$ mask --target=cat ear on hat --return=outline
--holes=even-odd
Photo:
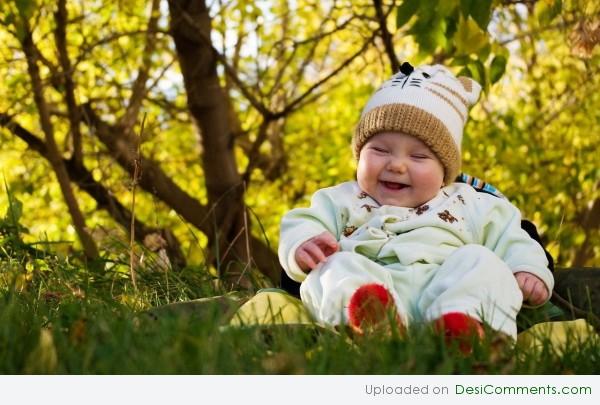
[[[407,76],[411,74],[414,70],[414,67],[408,62],[404,62],[400,67],[400,72]]]
[[[404,62],[396,73],[392,75],[392,76],[390,80],[396,79],[394,80],[402,79],[408,76],[414,71],[414,67],[409,63],[408,62]]]
[[[482,88],[480,84],[474,80],[468,77],[464,76],[459,76],[457,79],[461,84],[464,88],[466,97],[468,102],[472,105],[476,103],[479,97]]]

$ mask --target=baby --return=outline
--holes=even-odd
[[[383,322],[390,311],[402,328],[415,322],[432,324],[449,338],[470,335],[483,336],[483,322],[495,330],[516,338],[516,316],[524,301],[537,306],[548,300],[554,283],[544,251],[520,226],[521,212],[506,200],[484,193],[478,193],[471,186],[453,182],[459,172],[461,141],[469,107],[477,101],[482,87],[470,78],[456,77],[443,66],[422,66],[415,69],[406,62],[400,71],[378,89],[365,106],[351,143],[358,161],[357,180],[319,190],[313,195],[310,208],[291,209],[282,219],[279,252],[280,261],[288,276],[301,283],[300,292],[303,303],[317,321],[331,326],[348,325],[360,334],[367,327]]]

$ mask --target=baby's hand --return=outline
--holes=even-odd
[[[316,267],[320,263],[326,260],[326,258],[339,250],[338,242],[332,234],[328,232],[323,232],[300,245],[295,252],[295,259],[298,265],[303,271],[308,272]]]
[[[532,305],[539,305],[545,302],[549,297],[549,292],[543,281],[533,274],[526,272],[518,272],[514,275],[523,294],[523,300],[528,302]]]

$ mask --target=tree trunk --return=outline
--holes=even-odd
[[[196,199],[181,188],[163,171],[157,163],[141,156],[142,174],[139,184],[145,191],[154,195],[174,210],[187,221],[206,235],[214,234],[214,216],[209,208],[203,205]],[[110,151],[116,162],[128,171],[133,165],[136,157],[126,135],[120,127],[107,124],[97,115],[90,105],[83,105],[85,121],[92,128],[93,132]],[[281,271],[276,254],[260,238],[250,236],[250,249],[253,261],[261,272],[269,278],[275,284],[279,284]]]
[[[202,148],[202,162],[210,210],[210,227],[207,233],[212,262],[216,265],[222,280],[231,285],[240,284],[248,288],[251,284],[248,277],[252,258],[252,247],[249,240],[249,221],[243,199],[245,190],[235,159],[233,135],[229,127],[226,95],[221,87],[216,69],[217,61],[210,41],[211,21],[205,2],[201,0],[169,0],[170,28],[174,40],[187,94],[187,101],[190,112],[199,129]]]
[[[69,177],[60,152],[54,136],[54,132],[47,103],[44,96],[44,90],[37,61],[37,50],[34,44],[31,31],[26,21],[23,21],[24,33],[21,43],[26,57],[29,76],[31,80],[34,99],[39,113],[40,125],[44,133],[48,150],[48,159],[56,175],[62,193],[74,226],[84,250],[86,257],[91,260],[97,259],[99,255],[96,245],[86,227],[85,220],[79,206],[70,182]]]
[[[97,209],[104,209],[112,216],[114,220],[122,226],[125,231],[129,233],[132,216],[131,212],[119,202],[111,192],[99,182],[94,179],[92,173],[85,167],[81,161],[73,159],[62,159],[70,180],[97,202]],[[139,243],[143,245],[147,236],[159,235],[168,243],[165,248],[171,263],[175,266],[181,268],[187,264],[179,242],[170,229],[161,229],[148,226],[135,217],[134,221],[135,236]],[[13,121],[10,116],[0,113],[0,126],[8,128],[16,136],[21,139],[33,150],[49,161],[49,152],[47,146],[41,139]]]
[[[598,235],[598,230],[600,227],[600,198],[596,198],[590,206],[583,216],[581,224],[585,232],[585,238],[582,244],[577,251],[573,265],[575,267],[585,266],[587,261],[593,256],[593,235]],[[600,181],[596,185],[596,189],[600,188]]]

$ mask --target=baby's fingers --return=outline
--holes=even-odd
[[[314,262],[318,264],[326,259],[326,256],[322,250],[321,247],[314,243],[308,243],[304,248],[308,253],[314,261]]]
[[[338,246],[338,242],[334,236],[331,233],[327,232],[323,234],[323,241],[330,247],[337,250]]]
[[[298,250],[295,255],[296,257],[295,258],[298,265],[301,269],[305,271],[313,269],[317,264],[310,254],[305,250],[307,249],[301,248],[303,249],[298,249]]]
[[[524,284],[521,288],[521,290],[523,294],[523,301],[525,301],[530,302],[532,298],[534,291],[533,284],[528,281],[524,283]]]
[[[533,305],[539,305],[545,302],[548,298],[549,293],[548,293],[547,289],[543,283],[537,282],[532,286],[531,291],[529,295],[529,302]]]
[[[339,246],[338,242],[333,235],[328,232],[324,232],[315,238],[315,242],[318,244],[325,256],[329,256],[339,250]]]
[[[523,294],[523,300],[533,305],[537,305],[541,304],[547,300],[549,295],[548,291],[546,287],[542,281],[536,278],[530,277],[518,277],[517,279],[520,288]]]

